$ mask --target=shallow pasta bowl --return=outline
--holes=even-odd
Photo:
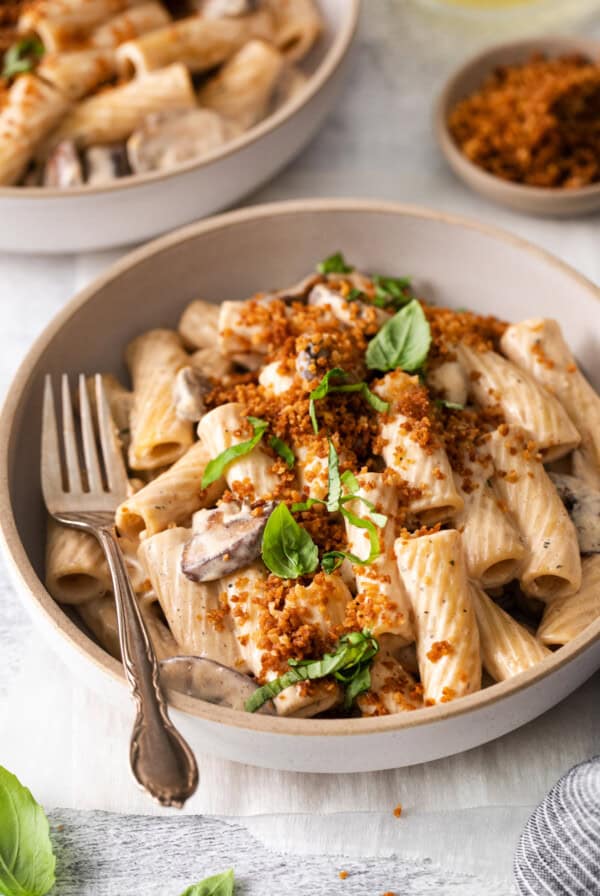
[[[85,186],[61,190],[41,187],[0,187],[0,251],[59,253],[102,249],[140,242],[232,205],[267,181],[299,152],[315,134],[335,102],[343,82],[346,65],[358,22],[360,0],[318,0],[325,22],[324,35],[301,66],[309,77],[303,89],[276,112],[244,134],[199,160],[182,163],[173,169],[128,177],[104,187]]]
[[[322,258],[338,248],[360,268],[392,275],[412,274],[417,291],[432,301],[456,307],[465,306],[516,321],[523,316],[522,296],[527,296],[527,315],[553,316],[561,321],[568,341],[595,385],[600,385],[600,293],[592,284],[563,264],[525,242],[491,228],[432,212],[387,204],[335,199],[270,205],[239,211],[188,227],[128,256],[70,302],[37,340],[16,376],[0,418],[0,533],[19,594],[49,640],[77,676],[124,706],[129,696],[120,664],[98,647],[54,601],[42,585],[45,525],[38,472],[42,386],[44,374],[107,371],[123,376],[123,345],[146,328],[175,324],[184,306],[193,298],[243,299],[256,290],[274,288],[297,281]],[[431,760],[479,745],[524,724],[564,698],[600,667],[600,619],[576,639],[530,671],[468,697],[436,707],[381,718],[304,720],[250,715],[172,694],[182,731],[197,750],[267,767],[316,772],[376,770]],[[507,270],[516,289],[505,290]]]
[[[578,37],[557,37],[548,36],[515,41],[491,47],[465,63],[448,80],[438,100],[434,115],[435,134],[441,150],[454,173],[472,189],[491,200],[520,212],[552,217],[567,217],[600,211],[600,183],[574,189],[537,187],[508,181],[489,173],[468,159],[456,143],[448,127],[448,116],[457,103],[466,98],[479,88],[496,67],[524,63],[536,52],[552,58],[566,54],[580,54],[595,60],[600,59],[600,42]]]

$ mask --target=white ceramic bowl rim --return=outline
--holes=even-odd
[[[440,222],[481,233],[520,250],[532,254],[571,277],[596,300],[600,300],[600,289],[568,265],[536,246],[505,231],[464,218],[417,207],[384,202],[355,199],[312,199],[266,204],[227,213],[180,229],[128,254],[76,296],[59,312],[34,343],[17,371],[0,413],[0,541],[13,574],[32,610],[40,612],[51,627],[84,657],[125,687],[125,679],[121,665],[80,630],[48,593],[33,568],[18,533],[10,496],[9,469],[10,446],[15,413],[32,371],[58,332],[97,291],[135,267],[150,255],[157,255],[200,234],[215,233],[240,223],[274,216],[282,218],[302,212],[317,215],[321,212],[340,211],[399,215]],[[170,695],[172,705],[182,711],[211,722],[264,733],[307,736],[332,736],[363,735],[400,730],[465,715],[508,698],[519,691],[539,683],[549,673],[569,663],[600,638],[600,618],[574,640],[531,669],[511,679],[450,703],[407,713],[359,719],[296,719],[247,714],[202,702],[174,693]]]
[[[46,198],[59,198],[67,201],[72,198],[102,194],[144,186],[206,167],[231,155],[274,132],[300,111],[321,89],[342,63],[352,43],[358,24],[361,0],[345,0],[347,7],[346,16],[335,36],[328,51],[318,67],[298,94],[271,115],[245,133],[227,143],[224,148],[217,148],[200,159],[180,163],[166,171],[157,171],[139,175],[131,175],[104,186],[86,185],[64,189],[35,186],[18,186],[0,187],[0,198],[39,200]]]
[[[552,46],[563,52],[587,50],[591,57],[594,52],[600,62],[600,41],[575,36],[563,37],[550,35],[538,38],[530,38],[491,45],[460,65],[449,77],[435,105],[436,130],[439,140],[443,142],[447,150],[460,159],[479,177],[482,183],[501,185],[506,192],[516,197],[525,195],[542,199],[549,199],[561,194],[579,198],[594,195],[600,192],[600,182],[578,188],[550,187],[541,187],[513,182],[496,176],[472,162],[462,151],[453,138],[447,124],[450,99],[455,89],[470,71],[500,53],[505,49],[513,51],[534,52],[542,45],[546,47]]]

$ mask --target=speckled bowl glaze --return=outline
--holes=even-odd
[[[45,523],[38,472],[43,374],[110,371],[122,376],[124,343],[146,328],[175,324],[185,304],[200,295],[213,300],[242,299],[258,290],[290,284],[315,267],[316,262],[339,248],[357,267],[390,275],[411,274],[418,292],[435,303],[468,307],[517,321],[523,316],[523,296],[527,296],[527,314],[558,317],[572,348],[596,385],[600,385],[600,314],[599,291],[591,283],[554,258],[513,236],[481,225],[429,211],[365,201],[317,200],[261,206],[217,217],[162,238],[122,260],[66,306],[36,341],[15,377],[0,417],[0,537],[19,595],[48,638],[76,675],[125,707],[129,698],[121,666],[93,642],[49,595],[43,585]],[[600,666],[600,619],[576,639],[530,671],[453,703],[382,718],[305,720],[251,715],[172,695],[178,723],[196,750],[256,765],[308,772],[349,772],[382,769],[431,760],[474,747],[522,725],[566,697]],[[506,289],[506,276],[516,288]]]
[[[270,179],[312,139],[336,101],[344,80],[346,65],[358,23],[360,0],[318,0],[326,25],[324,35],[302,65],[310,77],[303,90],[287,104],[249,131],[198,161],[182,163],[172,170],[128,177],[104,187],[86,186],[62,190],[38,187],[0,187],[0,250],[31,253],[59,253],[97,250],[141,242],[232,205]]]
[[[443,154],[456,175],[472,189],[491,200],[519,212],[552,217],[571,217],[600,211],[600,183],[577,189],[542,188],[510,182],[495,176],[474,164],[466,157],[455,142],[448,128],[448,117],[455,105],[478,89],[490,73],[499,65],[511,65],[526,62],[534,52],[540,52],[551,58],[565,54],[580,53],[593,59],[600,59],[600,42],[576,37],[548,37],[516,41],[491,47],[468,61],[450,77],[437,102],[434,115],[434,127],[436,138]]]

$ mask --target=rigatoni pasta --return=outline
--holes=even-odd
[[[47,0],[31,0],[19,14],[13,45],[0,54],[3,77],[0,81],[0,132],[5,152],[0,151],[0,184],[70,188],[86,185],[105,186],[122,177],[173,168],[186,162],[205,159],[287,103],[302,88],[307,76],[296,66],[309,52],[322,31],[322,18],[316,0],[275,3],[263,0],[238,8],[206,3],[199,8],[192,0]]]
[[[550,386],[534,365],[527,374],[501,353],[522,325],[511,328],[498,319],[431,305],[415,296],[409,279],[356,272],[338,252],[295,286],[269,289],[242,301],[235,295],[218,306],[197,298],[181,313],[177,330],[159,329],[140,334],[125,349],[131,385],[103,375],[129,471],[132,492],[117,510],[115,522],[140,607],[159,655],[205,656],[253,679],[245,709],[253,713],[268,701],[280,716],[310,717],[321,714],[374,716],[419,711],[469,697],[483,687],[528,673],[600,616],[600,494],[579,476],[580,436],[589,445],[593,435],[584,418],[571,409],[573,394]],[[84,535],[50,524],[47,549],[47,582],[56,600],[70,604],[102,644],[117,654],[115,613],[108,574],[97,544]],[[558,454],[569,473],[546,469],[544,462]],[[594,402],[588,386],[573,380],[589,408]],[[561,346],[562,363],[573,364]],[[590,469],[600,471],[592,453]]]

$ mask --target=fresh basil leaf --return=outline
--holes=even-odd
[[[270,516],[264,531],[261,550],[263,561],[270,571],[281,578],[292,579],[313,573],[318,565],[318,549],[308,532],[296,522],[285,503],[280,503]]]
[[[286,463],[289,469],[293,469],[295,465],[295,456],[291,448],[286,442],[275,436],[272,436],[269,441],[269,445]]]
[[[355,699],[361,694],[369,690],[371,686],[371,674],[369,665],[363,665],[346,687],[344,698],[344,705],[346,709],[350,709]]]
[[[379,535],[377,531],[377,525],[370,519],[363,518],[358,516],[343,506],[341,510],[342,515],[354,526],[358,528],[364,529],[368,532],[370,547],[369,555],[364,559],[357,558],[352,560],[351,562],[363,565],[368,565],[379,556],[381,552]],[[349,559],[353,556],[349,554]],[[388,518],[384,518],[386,522]]]
[[[343,255],[341,252],[337,252],[320,262],[317,266],[317,271],[322,274],[344,274],[351,273],[354,269],[353,267],[347,264]]]
[[[326,506],[326,502],[324,500],[313,498],[309,498],[304,502],[299,502],[292,504],[291,509],[291,513],[302,512],[306,511],[317,505],[321,505]]]
[[[254,430],[254,435],[250,440],[233,445],[226,449],[220,454],[209,462],[206,467],[202,478],[201,487],[204,489],[217,480],[222,476],[227,466],[237,459],[250,453],[259,443],[262,439],[268,427],[267,422],[254,417],[247,417]]]
[[[359,490],[360,486],[358,480],[354,474],[349,469],[343,473],[341,477],[341,481],[344,487],[353,495]]]
[[[346,558],[350,559],[350,555],[345,552],[339,551],[331,551],[324,553],[321,559],[321,566],[324,572],[329,575],[338,569]]]
[[[376,276],[372,279],[375,285],[375,297],[372,303],[378,307],[387,308],[392,307],[398,309],[409,303],[413,298],[409,291],[411,283],[410,278],[397,278]]]
[[[35,800],[29,790],[20,784],[15,776],[0,765],[0,892],[5,896],[44,896],[54,885],[55,860],[49,834],[49,824],[42,808]]]
[[[2,74],[2,78],[9,79],[19,74],[32,70],[44,54],[44,44],[36,37],[26,37],[11,46],[5,53]]]
[[[366,298],[364,292],[357,288],[352,288],[346,298],[347,302],[351,302],[360,300],[364,300]]]
[[[328,470],[328,486],[327,509],[330,512],[336,512],[339,508],[342,495],[342,485],[339,470],[339,459],[333,442],[329,439]]]
[[[309,410],[314,432],[318,433],[319,429],[315,406],[315,401],[323,399],[329,394],[344,393],[359,393],[364,400],[377,412],[384,413],[389,410],[389,403],[380,398],[370,390],[366,382],[334,384],[330,383],[333,378],[346,380],[348,375],[342,368],[334,368],[326,373],[316,388],[310,393]]]
[[[429,324],[419,302],[414,299],[387,321],[368,345],[366,356],[367,366],[371,369],[387,371],[399,368],[412,373],[422,367],[427,357],[431,343],[431,333]]]
[[[245,705],[246,712],[254,712],[266,702],[276,696],[288,687],[300,681],[321,679],[332,676],[350,690],[350,700],[346,702],[349,707],[356,694],[363,693],[365,681],[364,670],[369,668],[379,649],[379,644],[368,631],[348,633],[339,640],[333,653],[324,655],[321,659],[311,660],[288,660],[290,669],[282,676],[257,689]],[[358,679],[357,685],[353,685],[354,679]]]
[[[436,405],[441,408],[446,408],[452,410],[462,410],[466,407],[463,404],[446,400],[447,399],[436,399],[435,402]]]
[[[233,896],[235,883],[233,869],[228,870],[228,871],[209,877],[185,890],[180,896]]]

